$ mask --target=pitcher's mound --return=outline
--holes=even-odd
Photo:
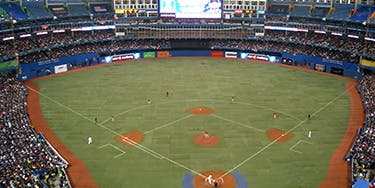
[[[208,171],[206,172],[200,173],[208,178],[211,174],[213,180],[217,181],[220,188],[235,188],[236,186],[236,181],[234,177],[230,174],[227,175],[221,178],[220,177],[226,173],[219,171]],[[211,188],[213,187],[213,183],[211,186],[208,182],[207,179],[197,175],[198,176],[195,176],[193,180],[193,184],[195,187],[196,188]]]
[[[117,139],[118,141],[123,143],[129,146],[132,146],[141,142],[142,140],[142,133],[139,131],[132,131],[127,133],[116,137],[116,141]]]
[[[292,134],[291,133],[287,133],[281,130],[273,128],[272,128],[268,130],[267,129],[266,133],[268,137],[271,141],[275,141],[275,139],[277,143],[281,143],[285,142],[291,138],[292,138]]]
[[[210,114],[214,113],[214,110],[208,108],[202,107],[198,107],[188,110],[188,113],[193,114],[198,114],[203,115]]]
[[[199,135],[194,138],[194,142],[199,145],[208,147],[216,145],[219,141],[219,140],[216,136],[209,134],[205,135],[207,134],[202,134],[200,135]]]

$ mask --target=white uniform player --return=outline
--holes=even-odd
[[[92,144],[92,137],[88,137],[88,144]]]
[[[211,185],[213,184],[213,180],[212,175],[209,175],[207,179],[208,184]]]
[[[312,134],[312,132],[310,131],[308,131],[308,138],[311,138]]]

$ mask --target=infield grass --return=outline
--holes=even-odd
[[[40,97],[43,114],[51,127],[67,147],[86,164],[98,185],[102,187],[154,187],[173,188],[180,187],[183,176],[188,170],[167,160],[156,158],[136,148],[127,146],[115,140],[116,135],[138,130],[144,133],[142,145],[190,169],[200,172],[211,170],[227,171],[232,169],[243,174],[251,187],[261,188],[272,187],[288,188],[301,187],[305,188],[316,187],[323,181],[327,174],[329,159],[343,136],[347,126],[350,113],[349,99],[344,87],[347,80],[334,77],[301,71],[275,65],[223,59],[173,58],[136,61],[131,63],[115,64],[41,80],[36,82],[42,94],[50,98]],[[276,128],[285,131],[292,129],[293,137],[284,143],[271,143],[264,131],[271,128]],[[193,138],[205,131],[214,134],[220,139],[218,144],[213,147],[203,147],[195,144]],[[199,105],[216,110],[213,115],[189,115],[186,111]],[[111,144],[126,152],[122,157],[113,158],[121,153],[112,147],[98,148],[106,144]],[[93,137],[93,144],[88,146],[87,141],[88,136]],[[293,147],[300,153],[289,150],[300,140],[306,140]],[[312,130],[312,138],[308,140],[307,135],[308,130]],[[147,105],[146,98],[152,98],[152,105]],[[273,111],[278,112],[278,118],[273,120]],[[115,122],[108,121],[112,115],[116,115]],[[314,114],[311,120],[306,120],[307,114]],[[99,126],[93,123],[94,117],[98,118]],[[231,103],[230,96],[235,96],[235,101]],[[58,105],[50,99],[57,101],[65,106]],[[66,108],[67,106],[79,115]],[[166,90],[170,94],[166,98]]]

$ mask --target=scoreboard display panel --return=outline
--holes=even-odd
[[[166,0],[159,0],[159,13],[160,17],[169,18],[197,18],[218,19],[222,19],[222,0]]]

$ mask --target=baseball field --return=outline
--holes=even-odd
[[[260,188],[273,187],[286,188],[301,187],[306,188],[319,187],[325,179],[329,170],[330,159],[342,140],[347,129],[351,110],[350,98],[347,90],[355,87],[345,87],[349,80],[265,63],[252,63],[248,61],[202,58],[172,58],[168,59],[153,59],[101,66],[90,69],[34,81],[39,91],[31,86],[29,91],[39,93],[39,103],[45,120],[59,140],[77,157],[84,163],[98,187],[161,187],[165,188],[188,187],[192,185],[196,187],[211,187],[205,180],[208,174],[213,174],[222,187],[251,187]],[[92,137],[92,143],[88,144],[88,137]],[[35,127],[38,123],[31,118]],[[307,137],[310,130],[312,137]]]

